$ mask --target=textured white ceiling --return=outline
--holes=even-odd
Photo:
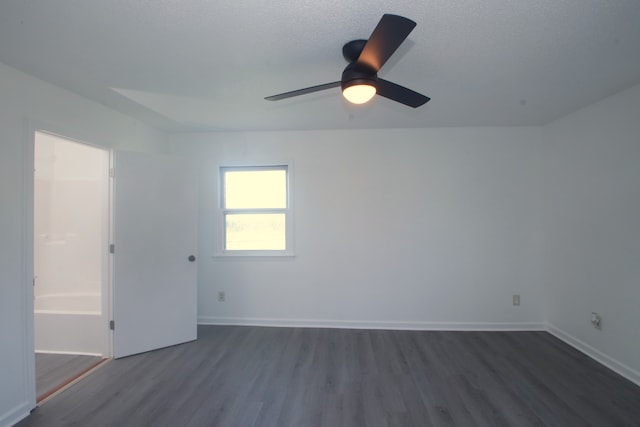
[[[404,0],[330,0],[215,1],[207,0],[4,0],[0,2],[0,62],[151,123],[166,131],[379,128],[449,126],[518,126],[544,124],[599,99],[640,82],[640,0]],[[343,44],[353,39],[368,37],[383,13],[394,13],[413,19],[418,25],[378,75],[431,97],[432,101],[415,110],[378,96],[365,106],[349,105],[341,96],[338,88],[277,102],[264,101],[264,96],[338,80],[346,63],[340,54]]]

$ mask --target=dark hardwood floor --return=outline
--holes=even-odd
[[[35,353],[36,389],[36,395],[39,401],[50,393],[54,391],[62,385],[74,379],[92,367],[97,365],[103,358],[96,356],[76,355],[41,353]]]
[[[109,362],[43,405],[17,426],[282,426],[581,426],[640,426],[640,387],[609,370],[545,332],[442,332],[201,326],[197,341]]]

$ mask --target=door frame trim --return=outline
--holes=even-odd
[[[100,138],[95,138],[67,128],[61,128],[50,123],[26,117],[23,120],[23,154],[24,158],[23,191],[23,215],[24,219],[22,232],[24,240],[23,268],[24,280],[24,316],[23,331],[26,338],[25,352],[24,356],[26,361],[24,376],[27,392],[27,400],[32,409],[36,407],[35,339],[34,308],[34,196],[35,139],[36,132],[44,133],[59,137],[67,140],[107,151],[109,158],[109,170],[113,164],[113,149],[107,144],[99,144]],[[103,319],[113,319],[112,304],[112,258],[108,252],[108,245],[105,245],[103,259],[106,263],[103,267],[102,303]],[[108,174],[106,236],[110,244],[113,236],[112,198],[113,188],[113,179]],[[105,322],[105,341],[103,345],[105,351],[104,358],[113,358],[113,332],[107,327],[109,322]],[[91,143],[86,141],[96,141]]]

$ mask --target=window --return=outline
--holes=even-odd
[[[287,255],[292,253],[291,220],[289,186],[289,166],[260,166],[258,167],[220,167],[222,217],[223,223],[223,253],[230,255]]]

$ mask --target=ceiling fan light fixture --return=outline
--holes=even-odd
[[[363,104],[367,102],[373,98],[376,94],[376,87],[370,83],[357,83],[352,85],[343,87],[343,96],[350,102],[354,104]]]
[[[430,98],[392,82],[377,77],[377,73],[403,42],[416,25],[414,21],[401,16],[390,14],[384,14],[368,39],[358,39],[350,41],[343,46],[343,55],[348,63],[342,74],[341,80],[287,92],[266,97],[266,100],[275,101],[341,86],[343,95],[350,103],[363,104],[372,99],[376,94],[391,100],[413,108],[417,108],[430,100]]]

